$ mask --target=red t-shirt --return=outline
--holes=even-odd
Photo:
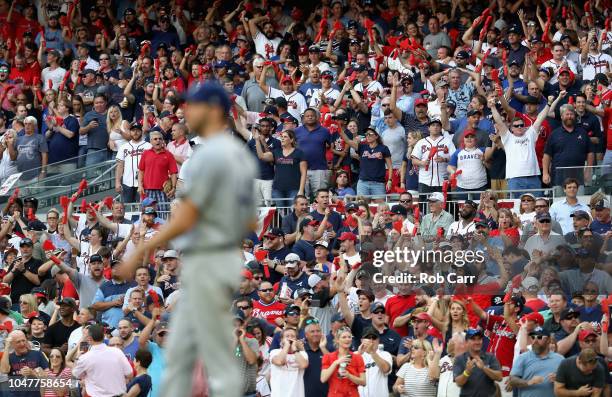
[[[388,317],[389,315],[389,324],[391,325],[391,329],[397,332],[400,336],[404,337],[408,336],[408,327],[405,326],[398,328],[393,327],[392,325],[395,319],[403,314],[407,310],[415,306],[416,302],[414,295],[410,295],[404,296],[397,295],[392,297],[388,299],[385,305],[385,310]]]
[[[285,309],[286,305],[278,301],[274,301],[268,305],[264,303],[260,300],[256,301],[253,301],[253,312],[251,316],[264,319],[270,323],[270,324],[275,325],[275,320],[280,317],[283,317],[285,313]]]
[[[494,354],[500,363],[503,374],[503,376],[508,376],[512,367],[514,352],[514,346],[516,342],[516,336],[512,330],[505,321],[504,317],[489,314],[484,328],[489,331],[489,336],[490,342],[487,349],[487,352]]]
[[[612,107],[607,107],[605,110],[603,121],[603,125],[605,130],[606,130],[607,141],[607,145],[606,149],[608,150],[612,150]]]
[[[547,139],[551,134],[551,128],[547,119],[541,125],[536,142],[535,149],[539,167],[542,169],[542,160]],[[515,113],[516,117],[520,117],[524,122],[527,127],[531,126],[536,120],[537,116],[532,118],[526,114],[518,112]]]
[[[340,378],[338,375],[338,367],[327,381],[329,387],[327,397],[359,397],[358,386],[347,378]],[[365,372],[365,365],[362,356],[357,353],[350,353],[351,357],[351,360],[346,368],[348,372],[354,376],[358,376]],[[322,361],[322,369],[328,369],[338,358],[338,351],[324,355]]]
[[[79,300],[79,296],[77,291],[74,285],[70,279],[68,279],[64,282],[61,294],[62,298],[68,297],[72,298],[76,300]]]
[[[9,78],[14,81],[19,82],[15,80],[21,79],[26,86],[32,86],[34,78],[40,78],[41,71],[39,65],[38,67],[38,62],[33,62],[33,63],[24,67],[22,71],[16,68],[12,68],[10,74]]]
[[[512,242],[513,246],[518,246],[518,244],[520,240],[520,236],[519,232],[517,228],[509,228],[504,230],[504,234],[508,237],[509,237]],[[496,237],[500,236],[500,231],[499,229],[495,229],[490,232],[489,236],[492,237]]]
[[[165,181],[168,179],[171,174],[178,174],[178,169],[176,161],[171,153],[165,150],[157,153],[152,149],[148,149],[143,152],[140,160],[138,169],[144,173],[143,182],[144,189],[151,190],[161,190]]]

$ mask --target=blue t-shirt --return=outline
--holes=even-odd
[[[513,87],[513,91],[515,94],[524,95],[523,93],[527,88],[527,84],[521,79],[519,79],[514,81]],[[514,95],[509,102],[510,107],[511,107],[518,112],[523,112],[524,104],[517,99]],[[508,79],[502,81],[502,86],[505,92],[509,86]]]
[[[10,371],[8,375],[16,378],[25,379],[20,374],[21,369],[27,366],[32,369],[35,369],[39,367],[43,369],[48,369],[49,367],[48,361],[40,350],[30,350],[24,355],[19,356],[14,352],[9,354],[9,359]],[[21,397],[40,397],[40,391],[18,391],[20,392],[8,393],[8,395],[13,395]]]
[[[390,149],[387,146],[380,144],[372,148],[367,144],[360,144],[357,151],[360,157],[360,167],[359,180],[374,182],[385,183],[385,176],[386,166],[385,159],[391,157]]]
[[[257,157],[256,146],[255,140],[251,139],[248,143],[249,150],[253,153],[255,157],[258,162],[259,170],[259,174],[258,179],[265,180],[270,180],[274,179],[274,163],[269,162],[261,160]],[[279,140],[273,137],[269,137],[266,141],[267,145],[267,150],[273,152],[281,148],[281,144]]]
[[[599,220],[594,220],[591,224],[590,226],[593,232],[597,233],[601,235],[605,235],[607,232],[611,230],[612,222],[603,223],[598,221]]]
[[[310,131],[304,126],[302,125],[295,130],[296,139],[298,144],[298,148],[304,152],[308,165],[308,170],[327,170],[326,147],[331,144],[331,136],[328,129],[320,125],[317,126],[314,130]]]
[[[69,116],[63,120],[63,127],[71,131],[74,135],[72,138],[68,138],[59,131],[54,132],[51,137],[47,142],[49,153],[48,163],[51,164],[76,157],[78,154],[79,128],[78,120],[73,116]],[[47,130],[47,123],[43,121],[42,130],[43,136]]]
[[[418,167],[413,166],[412,159],[406,159],[402,160],[407,163],[406,165],[406,169],[405,182],[404,180],[406,190],[410,191],[411,190],[418,191],[418,171],[419,173]]]
[[[151,364],[148,369],[148,373],[151,379],[151,393],[149,397],[157,397],[159,393],[161,385],[162,379],[163,374],[165,370],[165,363],[164,350],[158,345],[154,342],[148,342],[148,349],[151,354],[153,358]]]
[[[138,376],[133,379],[128,383],[127,388],[128,392],[134,385],[138,384],[140,388],[140,393],[136,397],[147,397],[151,389],[152,385],[151,377],[147,374],[142,375]]]
[[[304,83],[306,84],[301,85],[299,89],[298,90],[305,98],[306,99],[306,103],[310,103],[310,101],[315,90],[321,89],[322,88],[322,84],[321,83],[315,84],[310,82]]]
[[[90,129],[87,135],[88,135],[88,148],[101,150],[106,148],[108,143],[108,134],[106,122],[106,113],[101,114],[93,110],[91,110],[84,115],[83,122],[83,126],[87,126],[90,122],[94,121],[94,120],[98,122],[98,127]]]
[[[315,259],[314,247],[313,247],[312,243],[305,240],[299,240],[293,245],[292,252],[298,255],[302,261],[311,261]]]

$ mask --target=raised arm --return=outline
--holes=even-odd
[[[503,120],[496,107],[495,101],[495,97],[490,97],[488,100],[488,105],[490,109],[495,122],[495,125],[499,134],[502,136],[509,132],[508,128],[506,124]]]
[[[400,87],[400,83],[398,75],[394,73],[391,91],[390,105],[390,109],[393,113],[394,117],[398,120],[402,120],[402,111],[397,106],[397,91]]]

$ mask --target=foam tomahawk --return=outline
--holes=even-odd
[[[88,184],[86,179],[82,179],[79,185],[78,189],[76,193],[73,197],[71,201],[74,203],[78,197],[79,196],[83,193],[83,191],[87,188]]]

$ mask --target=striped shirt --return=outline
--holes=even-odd
[[[429,377],[429,370],[427,367],[418,369],[414,367],[412,363],[405,363],[400,369],[397,374],[397,377],[404,379],[404,393],[401,394],[401,397],[435,397],[437,393],[437,385]]]

